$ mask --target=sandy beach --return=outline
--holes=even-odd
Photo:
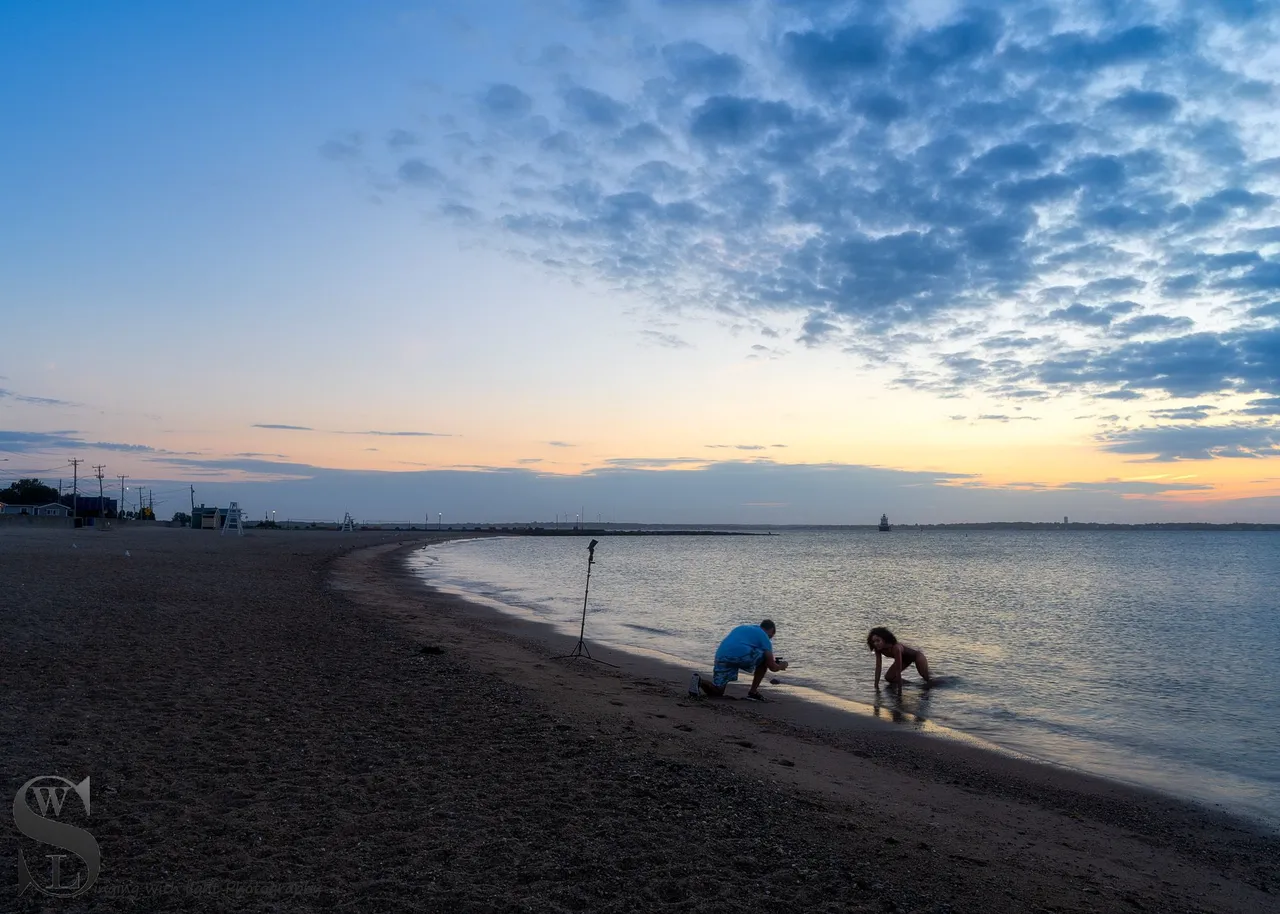
[[[403,555],[425,537],[410,534],[254,531],[242,538],[171,528],[70,531],[1,528],[0,744],[8,798],[40,774],[92,780],[92,812],[76,822],[96,838],[103,864],[93,888],[69,902],[18,889],[14,868],[0,895],[0,910],[171,911],[723,912],[757,907],[809,912],[1280,911],[1280,838],[1246,823],[1162,796],[810,705],[782,688],[772,704],[686,698],[687,671],[592,648],[617,667],[555,657],[573,646],[536,626],[428,589],[403,569]],[[38,881],[49,882],[49,848],[20,833],[9,821],[0,856],[12,868],[22,851]]]

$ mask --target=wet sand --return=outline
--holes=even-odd
[[[558,658],[574,641],[426,588],[402,568],[410,534],[264,531],[237,538],[190,530],[53,531],[0,528],[0,695],[0,750],[9,798],[37,774],[92,779],[92,813],[73,822],[94,834],[103,858],[95,886],[70,903],[0,887],[16,910],[373,911],[715,911],[781,907],[806,911],[1280,911],[1280,839],[1250,825],[1161,796],[809,705],[781,686],[772,704],[686,699],[687,671],[591,647],[593,655],[622,667]],[[12,824],[3,830],[0,859],[15,861],[21,848],[37,879],[49,882],[47,853],[66,853],[23,836]]]

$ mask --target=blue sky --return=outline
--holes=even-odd
[[[0,100],[11,139],[0,150],[0,196],[5,202],[0,298],[10,343],[0,364],[0,476],[61,474],[77,456],[185,502],[184,492],[297,516],[546,518],[569,511],[653,522],[868,522],[884,511],[922,521],[1013,519],[1280,519],[1280,142],[1276,141],[1277,4],[1245,1],[1075,3],[563,0],[552,3],[7,4],[0,8]]]

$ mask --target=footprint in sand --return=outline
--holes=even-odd
[[[673,728],[686,732],[694,732],[694,727],[686,724],[677,724]]]
[[[620,707],[625,706],[624,702],[615,700],[611,700],[609,704]]]
[[[754,744],[750,741],[744,740],[736,741],[735,740],[735,744],[741,747],[746,748],[754,748]]]

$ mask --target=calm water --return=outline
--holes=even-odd
[[[931,690],[908,688],[885,708],[909,723],[929,722],[1041,759],[1190,797],[1280,826],[1280,533],[900,531],[894,533],[813,531],[754,537],[602,537],[591,579],[587,633],[589,643],[663,653],[705,670],[720,636],[732,625],[771,617],[778,623],[777,652],[792,663],[783,680],[871,706],[877,698],[865,635],[871,625],[886,624],[906,643],[922,647],[947,684]],[[576,639],[581,615],[586,568],[585,540],[573,538],[502,538],[458,542],[426,548],[413,561],[431,583],[480,596],[556,625]]]

